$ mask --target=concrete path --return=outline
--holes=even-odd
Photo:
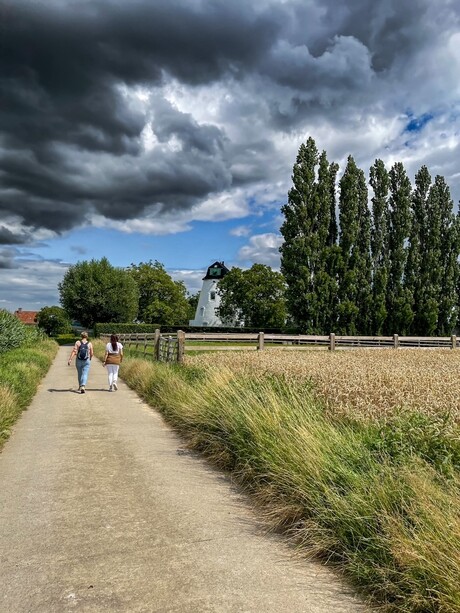
[[[267,535],[259,525],[246,497],[233,487],[229,479],[183,448],[182,442],[155,411],[149,408],[121,381],[118,392],[108,393],[105,370],[97,359],[93,360],[86,395],[76,394],[76,368],[66,366],[70,349],[63,346],[31,405],[18,422],[11,437],[0,454],[0,613],[130,612],[161,613],[283,613],[364,613],[368,611],[339,581],[336,576],[318,564],[293,559],[293,552],[279,537]]]

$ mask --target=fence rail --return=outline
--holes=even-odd
[[[180,330],[176,334],[166,335],[162,334],[158,328],[155,333],[123,334],[118,335],[119,341],[125,346],[143,355],[143,357],[149,357],[155,360],[165,362],[175,362],[182,363],[184,356],[185,334]],[[106,339],[110,339],[110,334],[102,334],[100,338]]]
[[[339,348],[443,348],[455,349],[459,347],[459,341],[455,335],[444,337],[428,337],[400,336],[396,334],[389,336],[352,336],[331,334],[327,335],[291,335],[256,333],[186,333],[179,331],[174,334],[162,334],[158,328],[154,333],[124,334],[118,335],[121,343],[146,357],[167,362],[183,362],[186,340],[236,345],[254,342],[255,348],[262,351],[266,344],[273,345],[298,346],[310,347],[315,346],[331,350]],[[103,334],[101,338],[107,338],[111,335]]]

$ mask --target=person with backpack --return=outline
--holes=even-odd
[[[85,393],[85,389],[89,372],[91,360],[94,354],[92,344],[88,339],[88,332],[81,332],[81,341],[76,341],[68,361],[68,365],[70,365],[74,354],[76,357],[76,365],[78,378],[79,390],[80,393]]]

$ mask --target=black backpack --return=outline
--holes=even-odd
[[[89,357],[89,342],[85,343],[81,343],[77,355],[78,359],[83,360],[87,360]]]

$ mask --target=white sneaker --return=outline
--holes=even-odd
[[[114,382],[113,385],[114,390],[116,391],[118,390],[117,383]]]

